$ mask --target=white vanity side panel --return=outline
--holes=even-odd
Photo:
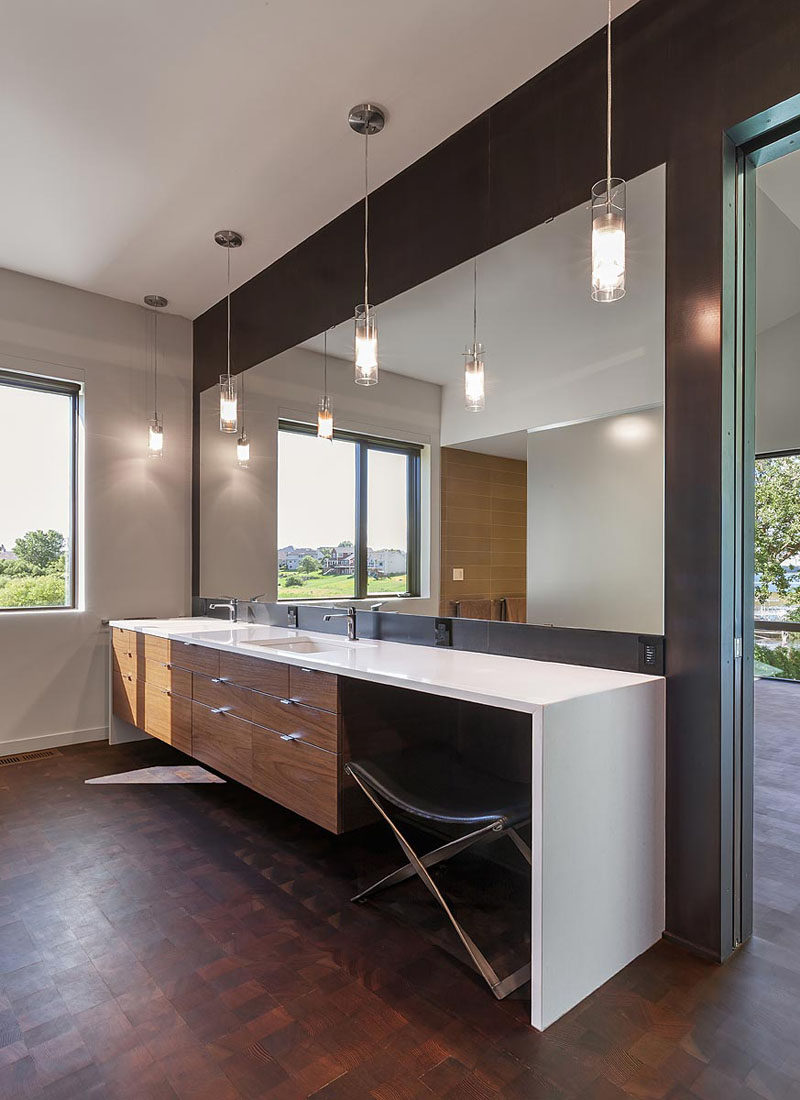
[[[534,863],[540,863],[541,955],[538,1021],[532,1018],[535,1027],[546,1028],[662,937],[665,916],[665,693],[663,679],[552,705],[544,709],[541,738],[541,834],[534,848]]]
[[[543,942],[542,929],[542,874],[543,862],[539,855],[543,850],[543,712],[540,707],[532,716],[532,809],[531,832],[532,865],[531,888],[531,1025],[539,1030],[543,1030],[542,1015],[543,1010],[542,997]]]

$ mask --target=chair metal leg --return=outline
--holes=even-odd
[[[507,834],[512,841],[529,864],[532,865],[532,853],[530,848],[519,835],[514,827],[512,827],[506,830]]]
[[[441,906],[477,969],[489,985],[496,998],[502,999],[530,978],[530,964],[526,965],[505,979],[500,979],[487,959],[455,917],[448,904],[420,858],[363,781],[348,768],[348,772],[390,828],[408,860],[413,872],[417,874]],[[502,823],[494,823],[495,830],[498,824],[502,828]]]
[[[502,834],[502,825],[496,821],[465,836],[454,840],[420,857],[420,862],[426,867],[430,867],[446,859],[471,846],[488,835],[489,840],[498,839]],[[375,893],[406,880],[416,874],[414,866],[409,863],[381,879],[352,898],[353,902],[362,901]]]

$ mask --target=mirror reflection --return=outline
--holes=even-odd
[[[380,305],[380,382],[371,387],[354,386],[352,319],[243,373],[240,383],[251,454],[246,468],[239,468],[231,441],[218,431],[218,394],[210,389],[201,401],[201,594],[295,602],[348,600],[388,610],[647,633],[663,631],[664,167],[628,183],[627,294],[612,305],[593,302],[586,291],[589,268],[586,203]],[[317,438],[320,402],[335,424],[333,441]]]

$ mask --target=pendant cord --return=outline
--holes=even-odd
[[[473,280],[473,355],[477,357],[477,265],[477,255],[474,259]]]
[[[154,316],[154,420],[158,421],[158,313],[155,309],[153,312]]]
[[[229,386],[231,381],[231,306],[230,283],[231,261],[231,250],[230,245],[226,248],[227,254],[227,377]]]
[[[608,0],[607,39],[607,193],[607,202],[610,207],[611,201],[612,124],[612,45],[611,41],[612,35],[612,0]]]
[[[324,385],[323,387],[324,391],[324,397],[327,397],[328,393],[327,386],[327,330],[325,330],[323,338],[324,342],[324,359],[323,363]]]
[[[240,377],[240,397],[241,419],[241,436],[245,437],[245,373],[243,370]]]
[[[364,295],[365,315],[367,312],[366,308],[369,302],[368,293],[369,269],[369,251],[368,247],[369,215],[368,152],[369,135],[365,132],[365,171],[364,176],[365,190],[364,213],[364,268],[365,272],[364,289]]]

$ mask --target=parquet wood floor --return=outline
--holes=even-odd
[[[376,830],[337,839],[233,784],[198,786],[84,786],[85,777],[180,761],[180,755],[155,741],[111,748],[99,743],[67,749],[58,757],[0,771],[0,1098],[33,1097],[54,1100],[230,1100],[267,1097],[273,1100],[380,1100],[517,1098],[521,1100],[765,1100],[800,1097],[800,780],[800,749],[784,742],[796,712],[771,684],[771,697],[759,696],[760,718],[778,730],[764,735],[757,779],[758,937],[726,967],[715,967],[662,942],[540,1036],[527,1027],[525,999],[496,1002],[464,964],[385,910],[349,904],[353,883],[370,870],[393,865],[397,853]]]

